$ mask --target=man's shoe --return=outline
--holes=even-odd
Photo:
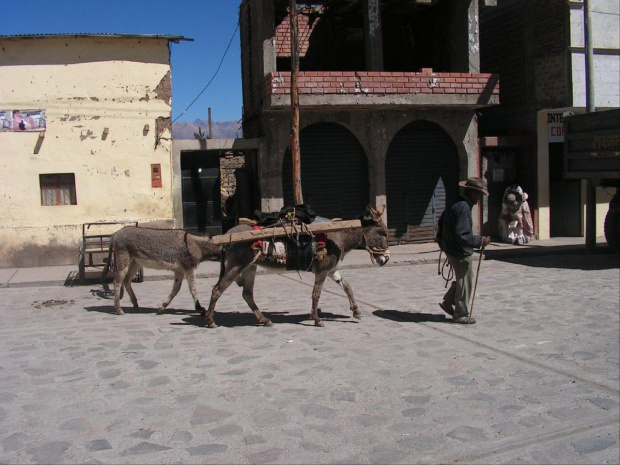
[[[453,319],[453,323],[464,324],[475,324],[476,322],[476,320],[472,317],[464,316],[459,318]]]
[[[451,305],[444,301],[443,301],[439,303],[439,305],[444,312],[451,316],[455,315],[454,314],[454,310]]]

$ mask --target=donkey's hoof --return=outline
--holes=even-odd
[[[208,328],[218,328],[218,325],[217,325],[213,322],[209,323],[207,325]]]
[[[166,311],[166,307],[162,307],[164,306],[160,307],[159,307],[157,311],[158,314],[164,314]]]
[[[121,309],[117,309],[116,312],[117,315],[125,315],[124,311]]]
[[[264,326],[269,327],[273,327],[273,324],[271,320],[268,320],[262,324],[264,324]]]
[[[354,311],[353,313],[353,317],[359,320],[361,320],[362,316],[361,312],[359,311]]]
[[[322,321],[318,320],[319,321],[315,321],[315,326],[320,327],[324,327],[324,323]]]

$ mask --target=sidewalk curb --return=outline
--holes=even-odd
[[[69,287],[102,285],[98,278],[89,279],[81,283],[76,266],[66,265],[34,268],[21,268],[0,270],[0,289],[15,288],[64,286]],[[484,251],[484,260],[503,260],[519,258],[572,254],[582,256],[587,254],[585,245],[581,242],[584,238],[565,238],[548,241],[536,241],[531,244],[520,246],[506,244],[494,243]],[[384,267],[412,266],[419,264],[436,264],[439,257],[439,250],[435,243],[421,243],[419,244],[404,244],[392,246],[391,260]],[[378,267],[369,260],[365,250],[355,250],[350,253],[341,265],[341,270]],[[197,271],[196,279],[217,279],[219,275],[219,262],[207,261],[202,264],[203,271]],[[144,281],[166,281],[174,279],[172,272],[153,270],[145,271]],[[612,254],[615,252],[605,243],[599,241],[593,254]],[[257,275],[269,274],[273,272],[259,268]],[[480,260],[480,254],[478,250],[474,254],[474,261]],[[442,253],[442,261],[446,258]]]

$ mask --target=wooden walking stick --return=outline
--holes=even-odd
[[[473,312],[473,309],[476,291],[477,287],[478,279],[480,271],[480,267],[484,257],[483,253],[485,246],[484,242],[481,247],[479,263],[478,264],[476,276],[474,290],[473,289],[472,299],[468,316],[468,324],[471,324],[471,316]]]

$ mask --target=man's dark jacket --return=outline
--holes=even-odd
[[[447,255],[460,259],[473,255],[473,249],[482,247],[483,241],[482,236],[474,235],[472,229],[472,209],[473,205],[469,199],[461,195],[460,197],[448,204],[439,221],[439,231],[437,239],[442,250]]]

